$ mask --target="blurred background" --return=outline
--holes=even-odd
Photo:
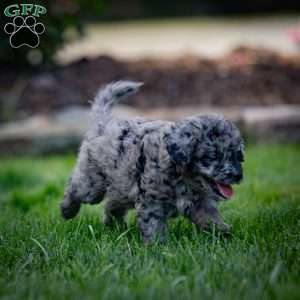
[[[37,18],[47,29],[40,37],[39,47],[32,49],[26,46],[15,49],[9,45],[9,35],[0,29],[0,154],[50,153],[76,150],[88,123],[89,117],[89,103],[99,87],[111,81],[126,79],[142,81],[146,84],[139,94],[118,107],[115,112],[117,116],[126,117],[137,115],[153,118],[176,120],[189,115],[213,112],[221,113],[238,123],[248,141],[259,142],[300,142],[300,2],[295,0],[254,0],[250,1],[232,0],[168,0],[164,1],[136,0],[94,0],[88,1],[80,0],[34,1],[47,8],[47,13]],[[1,29],[13,19],[2,15],[0,22]],[[13,2],[1,1],[1,11]]]

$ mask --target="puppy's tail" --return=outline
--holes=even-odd
[[[94,102],[92,104],[92,114],[96,120],[100,120],[110,115],[112,108],[115,104],[131,95],[135,94],[144,83],[139,82],[127,81],[118,81],[108,84],[104,88],[100,89],[96,95]]]

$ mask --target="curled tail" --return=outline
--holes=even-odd
[[[107,85],[103,88],[99,90],[92,105],[92,112],[94,119],[98,120],[98,121],[109,115],[110,115],[112,108],[114,104],[126,98],[131,95],[136,93],[143,84],[144,83],[129,81],[117,81]]]

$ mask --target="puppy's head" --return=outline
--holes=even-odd
[[[233,190],[231,185],[239,183],[243,177],[242,165],[243,159],[244,145],[238,129],[232,122],[226,120],[219,116],[201,116],[186,119],[173,126],[170,132],[166,137],[167,151],[174,162],[179,166],[183,173],[197,183],[204,185],[216,195],[226,199],[233,195]]]

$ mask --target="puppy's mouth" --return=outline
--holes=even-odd
[[[229,199],[233,196],[234,192],[234,191],[231,185],[215,181],[215,180],[206,177],[206,179],[214,192],[216,194],[224,199]]]
[[[234,192],[234,191],[231,185],[222,183],[215,182],[215,184],[217,188],[217,193],[225,199],[229,199],[233,196]]]

